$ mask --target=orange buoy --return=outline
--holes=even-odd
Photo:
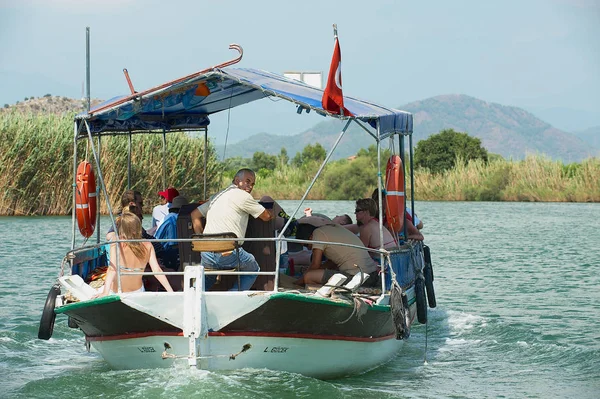
[[[89,238],[94,232],[96,221],[96,187],[94,171],[90,163],[86,161],[82,161],[78,166],[76,180],[76,196],[75,200],[76,206],[76,214],[78,225],[80,232],[84,237]]]
[[[395,233],[399,232],[403,229],[405,206],[404,181],[404,172],[400,156],[396,155],[392,155],[387,162],[386,173],[386,204],[385,211],[388,227]]]

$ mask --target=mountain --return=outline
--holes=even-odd
[[[600,148],[600,126],[596,126],[583,130],[574,132],[575,135],[594,148]]]
[[[48,94],[42,97],[31,97],[12,105],[5,104],[3,108],[0,108],[0,112],[3,112],[15,110],[24,113],[48,113],[61,115],[78,113],[85,111],[86,102],[83,100],[76,99],[60,96],[53,96]],[[91,105],[92,107],[102,102],[102,100],[96,99],[91,99]]]
[[[414,113],[413,136],[413,144],[443,129],[450,128],[480,138],[484,147],[490,152],[500,154],[506,158],[521,159],[528,154],[545,154],[550,157],[568,162],[579,161],[587,157],[600,155],[599,145],[591,145],[573,134],[562,131],[537,118],[532,114],[520,108],[488,102],[465,95],[442,95],[399,106],[398,108]],[[302,133],[292,136],[284,136],[261,134],[228,146],[227,157],[240,156],[250,158],[254,152],[259,151],[275,154],[284,146],[291,157],[308,144],[320,143],[327,149],[331,148],[343,126],[339,120],[320,123]],[[375,142],[359,127],[353,123],[332,157],[338,159],[354,155],[361,148],[365,148]]]

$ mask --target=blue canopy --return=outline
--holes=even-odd
[[[323,109],[321,102],[323,91],[299,81],[265,71],[242,68],[219,69],[215,68],[187,79],[165,84],[138,94],[113,98],[93,108],[90,112],[77,115],[76,120],[87,120],[92,134],[119,132],[196,129],[207,126],[210,122],[208,116],[214,113],[267,97],[274,96],[284,99],[323,115],[328,115],[338,118],[349,118],[333,114]],[[366,122],[375,129],[379,123],[381,139],[394,133],[411,134],[413,126],[412,114],[345,96],[343,105],[354,114],[353,118]]]

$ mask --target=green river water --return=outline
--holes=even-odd
[[[162,370],[112,371],[97,353],[86,353],[82,333],[68,328],[65,316],[58,316],[53,337],[48,341],[37,340],[38,323],[47,293],[57,275],[61,259],[70,247],[71,217],[0,217],[0,329],[0,398],[361,398],[600,398],[600,204],[418,202],[415,207],[425,226],[426,243],[431,247],[438,307],[429,311],[429,325],[414,325],[409,339],[393,361],[365,374],[329,381],[323,381],[289,373],[249,369],[230,372],[207,372],[179,367]],[[353,212],[354,204],[349,201],[314,201],[308,203],[315,211],[332,215]],[[294,201],[282,201],[286,210],[293,210]],[[103,231],[109,219],[103,219]]]

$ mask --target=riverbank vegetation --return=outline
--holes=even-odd
[[[529,156],[523,160],[506,160],[494,154],[474,158],[458,151],[455,155],[454,167],[437,170],[422,166],[415,171],[416,200],[424,200],[600,202],[600,158],[590,158],[580,163],[565,164],[542,156]],[[0,215],[69,215],[72,205],[72,157],[73,115],[29,114],[2,112],[0,116]],[[134,135],[132,139],[132,160],[131,187],[142,192],[146,200],[146,213],[157,201],[157,191],[164,189],[163,180],[176,187],[191,200],[203,199],[203,167],[204,141],[182,133],[166,135],[166,177],[162,173],[163,135],[142,136]],[[232,158],[221,164],[211,143],[208,153],[207,193],[211,194],[228,184],[239,167],[251,167],[257,171],[256,197],[265,194],[282,199],[300,199],[326,155],[326,151],[320,144],[310,145],[290,159],[285,148],[277,155],[255,153],[252,159]],[[369,196],[376,186],[377,157],[375,146],[358,151],[356,156],[332,162],[326,166],[310,193],[308,199],[354,199]],[[127,186],[128,136],[102,139],[100,160],[111,205],[115,208],[122,192]],[[86,140],[81,140],[78,146],[79,161],[93,158]],[[389,152],[383,152],[381,161],[384,169]],[[107,213],[106,201],[101,200],[101,213]],[[460,136],[471,149],[473,143]],[[410,179],[406,190],[410,193]]]

